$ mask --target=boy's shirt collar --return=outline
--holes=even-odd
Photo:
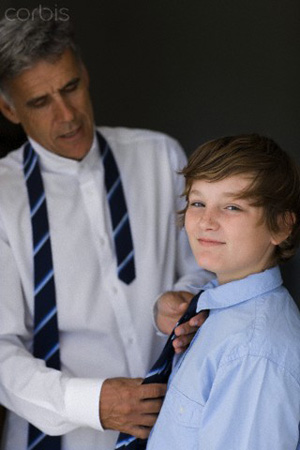
[[[261,296],[268,292],[278,288],[282,285],[282,279],[279,267],[275,267],[256,274],[252,274],[242,279],[219,285],[217,279],[214,279],[208,283],[202,288],[204,291],[199,298],[197,308],[197,312],[207,309],[212,310],[220,309],[230,307],[249,300],[258,296]]]

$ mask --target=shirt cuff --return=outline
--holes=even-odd
[[[100,421],[99,414],[99,402],[102,385],[104,380],[80,378],[73,378],[67,383],[66,394],[66,413],[70,421],[84,427],[90,427],[99,431],[103,431]]]

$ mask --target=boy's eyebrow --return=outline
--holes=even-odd
[[[239,190],[235,192],[225,192],[222,194],[226,197],[237,198],[243,191],[244,190]]]
[[[30,106],[28,107],[34,106],[35,103],[42,100],[47,98],[49,95],[50,94],[45,94],[40,96],[34,97],[30,99],[26,102],[26,106]],[[77,83],[79,83],[80,79],[79,75],[78,77],[74,77],[74,78],[70,80],[64,85],[59,89],[59,92],[63,92],[65,89]]]
[[[235,192],[222,192],[222,194],[224,197],[233,198],[237,198],[243,191],[244,190],[239,190]],[[190,195],[193,194],[198,195],[202,195],[201,191],[200,191],[197,189],[193,189],[190,191]]]

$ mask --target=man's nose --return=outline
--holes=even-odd
[[[60,98],[62,97],[56,99],[55,104],[55,119],[61,122],[70,122],[74,120],[74,110],[72,106],[63,98]]]

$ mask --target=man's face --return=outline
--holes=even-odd
[[[237,198],[238,194],[249,186],[250,178],[243,175],[235,175],[219,181],[213,182],[202,180],[194,180],[189,197],[189,202],[185,217],[185,226],[194,255],[198,264],[205,269],[215,272],[221,284],[245,277],[250,274],[262,271],[269,267],[276,246],[280,241],[279,237],[272,235],[263,220],[263,208],[250,205],[250,200]]]
[[[88,88],[88,75],[83,65],[79,63],[71,51],[67,49],[57,61],[53,63],[42,60],[10,81],[8,86],[11,103],[7,104],[2,98],[1,103],[2,111],[7,118],[16,123],[21,123],[27,135],[32,138],[48,150],[64,157],[80,160],[86,155],[92,145],[94,125],[92,108]]]

